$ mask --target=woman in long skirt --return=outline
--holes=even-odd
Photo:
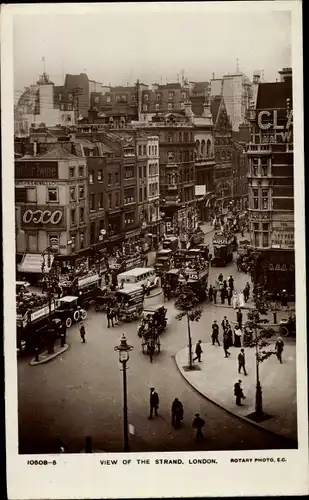
[[[239,308],[241,308],[245,307],[245,302],[243,292],[240,292],[239,295]]]
[[[234,291],[232,299],[232,304],[234,309],[236,309],[238,306],[239,301],[238,300],[237,292],[235,291]]]
[[[237,324],[234,329],[234,346],[237,347],[241,347],[242,343],[241,344],[242,331]]]

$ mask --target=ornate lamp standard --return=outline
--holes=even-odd
[[[128,428],[128,424],[127,393],[127,389],[126,368],[126,364],[129,359],[129,352],[133,350],[133,346],[127,344],[127,340],[124,334],[123,334],[120,340],[120,345],[114,347],[114,351],[118,351],[119,355],[119,360],[122,365],[123,379],[123,414],[124,436],[124,451],[127,452],[129,451],[129,439]]]
[[[51,341],[49,345],[49,353],[54,353],[54,343],[52,342],[53,338],[52,317],[52,305],[51,296],[52,292],[51,271],[51,264],[52,266],[51,256],[55,256],[57,250],[50,244],[42,253],[43,260],[42,265],[42,274],[44,274],[46,264],[45,257],[47,258],[48,276],[48,305],[49,309],[48,324],[48,331],[49,337]]]

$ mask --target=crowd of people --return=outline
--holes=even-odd
[[[214,284],[209,286],[208,291],[208,296],[210,301],[217,305],[217,301],[220,297],[220,301],[223,306],[226,302],[230,306],[232,305],[234,309],[243,308],[248,301],[250,296],[250,285],[248,281],[245,286],[242,290],[237,293],[234,286],[234,279],[231,275],[226,279],[224,279],[223,275],[224,274],[220,273]]]

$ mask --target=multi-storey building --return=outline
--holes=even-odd
[[[159,236],[162,232],[162,225],[160,219],[160,191],[159,184],[160,180],[159,169],[159,137],[155,135],[147,135],[147,164],[148,186],[148,215],[147,224],[150,229],[150,233]]]
[[[41,274],[41,254],[48,246],[52,245],[57,248],[57,260],[71,262],[78,259],[89,245],[88,222],[88,210],[87,201],[88,197],[87,166],[85,158],[80,158],[59,147],[41,155],[25,156],[15,161],[15,203],[16,247],[17,263],[21,263],[20,271],[37,274]]]
[[[211,97],[211,105],[210,107],[213,119],[214,135],[214,151],[215,159],[214,182],[214,187],[217,205],[223,209],[233,197],[233,182],[232,159],[232,126],[226,110],[225,103],[222,95]]]
[[[213,119],[210,109],[210,103],[207,93],[205,96],[202,86],[201,92],[197,92],[199,88],[196,83],[195,87],[196,93],[191,95],[190,100],[192,104],[192,109],[194,114],[193,118],[195,147],[195,183],[196,181],[195,191],[199,220],[208,220],[214,197],[213,188],[214,190],[214,166],[215,168],[214,153]]]
[[[159,159],[160,165],[159,169],[160,181],[160,208],[165,217],[167,232],[175,232],[181,235],[194,228],[196,223],[195,198],[195,164],[194,151],[195,147],[194,136],[194,128],[192,120],[193,115],[191,108],[191,104],[187,102],[185,105],[185,111],[178,113],[172,113],[157,115],[150,121],[133,123],[136,128],[141,128],[145,131],[154,134],[159,137]]]
[[[294,213],[293,162],[293,131],[292,108],[292,69],[286,68],[280,72],[282,82],[270,83],[259,83],[255,102],[250,111],[251,125],[251,139],[247,153],[249,160],[249,211],[251,242],[252,247],[259,250],[258,272],[255,277],[268,289],[277,292],[286,289],[290,294],[294,294],[295,284],[294,247]]]
[[[238,69],[234,74],[225,74],[222,79],[217,79],[213,78],[211,81],[211,95],[214,96],[222,94],[225,102],[226,109],[231,121],[233,131],[239,131],[239,125],[246,121],[247,113],[252,95],[252,85],[250,79]]]
[[[185,103],[188,99],[189,93],[188,89],[183,88],[180,83],[170,83],[165,85],[153,84],[151,87],[143,89],[140,96],[139,117],[139,121],[144,121],[151,120],[154,116],[169,113],[177,113],[183,111],[185,108]]]
[[[48,126],[63,125],[73,125],[75,119],[73,105],[73,98],[71,102],[68,96],[63,96],[62,106],[59,105],[58,96],[59,87],[57,87],[49,80],[49,76],[44,72],[40,77],[36,84],[29,87],[20,95],[14,110],[14,129],[15,135],[21,137],[29,135],[29,130],[33,123],[37,126],[42,123]]]

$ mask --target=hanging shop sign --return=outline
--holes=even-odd
[[[58,179],[58,161],[41,161],[43,162],[16,160],[15,163],[15,179]]]
[[[36,228],[44,226],[55,227],[63,227],[65,223],[65,215],[64,206],[58,206],[54,208],[47,206],[37,206],[32,208],[28,208],[26,206],[21,208],[21,224],[23,228],[30,228],[28,227]]]

